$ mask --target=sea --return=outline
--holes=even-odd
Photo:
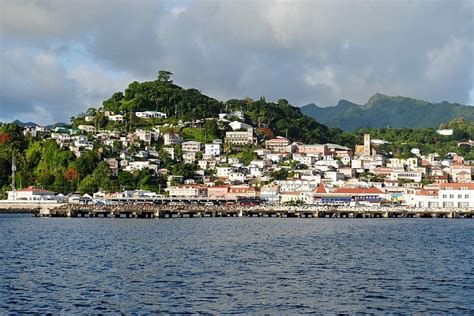
[[[0,219],[0,314],[50,313],[55,314],[184,314],[192,313],[219,314],[333,314],[381,313],[474,314],[474,219],[422,219],[238,218],[113,219],[109,218],[37,218],[24,214],[1,214]]]

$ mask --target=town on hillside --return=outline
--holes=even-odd
[[[163,203],[234,203],[284,205],[326,205],[363,206],[400,205],[425,208],[474,208],[473,166],[454,153],[442,158],[436,153],[425,153],[413,147],[409,158],[391,158],[379,148],[385,141],[365,134],[361,143],[352,148],[330,143],[322,144],[296,142],[283,135],[275,135],[269,128],[249,125],[241,111],[222,113],[215,117],[190,121],[169,120],[166,113],[155,111],[133,112],[134,118],[146,123],[143,128],[127,129],[125,123],[130,116],[100,109],[82,117],[84,123],[74,127],[56,127],[28,126],[22,127],[23,136],[40,140],[45,148],[53,143],[65,157],[75,155],[76,164],[64,171],[64,185],[78,180],[80,171],[90,173],[78,186],[76,192],[57,192],[47,187],[33,186],[22,187],[12,176],[13,189],[8,192],[7,201],[39,201],[95,204],[108,204],[128,202],[150,203],[156,201]],[[92,156],[100,160],[99,165],[106,171],[88,170],[87,162]],[[97,128],[97,117],[110,123],[111,128]],[[438,130],[439,135],[449,135],[453,130]],[[22,172],[13,161],[13,172]],[[469,141],[461,146],[473,147],[473,142]],[[214,138],[220,133],[224,138]]]

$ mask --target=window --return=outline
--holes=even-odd
[[[443,194],[443,198],[446,199],[447,197],[447,195],[445,194]]]
[[[469,197],[469,195],[467,194],[463,197],[466,199],[470,198]]]
[[[450,194],[449,197],[451,199],[455,198],[454,197],[454,194]]]
[[[458,199],[462,199],[462,194],[459,194],[458,197]]]

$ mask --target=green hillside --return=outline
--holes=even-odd
[[[111,98],[103,102],[103,109],[117,113],[121,113],[133,119],[133,115],[127,115],[131,112],[151,110],[166,113],[168,118],[186,121],[208,118],[216,118],[219,113],[239,111],[244,113],[246,122],[256,127],[267,127],[274,131],[276,135],[286,135],[294,140],[312,143],[330,142],[336,140],[342,132],[336,128],[329,128],[302,114],[300,109],[289,104],[284,98],[274,102],[268,101],[263,97],[255,101],[249,98],[239,100],[233,99],[224,102],[204,95],[197,89],[185,89],[173,83],[171,79],[171,73],[164,71],[160,71],[157,80],[140,83],[136,82],[131,83],[125,91],[113,94]],[[140,124],[136,119],[129,124]]]
[[[307,115],[326,125],[337,127],[347,130],[353,130],[359,128],[393,127],[400,128],[419,128],[438,127],[439,125],[461,117],[469,121],[474,121],[474,107],[447,102],[435,103],[399,96],[393,97],[380,94],[376,94],[370,98],[366,104],[360,105],[344,100],[339,101],[337,105],[332,107],[319,107],[315,104],[311,104],[301,107],[301,112]]]

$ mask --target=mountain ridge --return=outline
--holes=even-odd
[[[390,96],[379,93],[375,93],[365,104],[357,104],[344,99],[339,100],[335,106],[321,107],[313,103],[301,107],[301,112],[306,115],[311,117],[322,123],[331,127],[336,127],[346,130],[352,130],[360,128],[381,128],[385,127],[406,128],[435,128],[442,124],[458,118],[463,118],[470,121],[474,120],[474,106],[463,105],[458,103],[452,103],[445,101],[438,103],[433,103],[422,100],[400,96]]]

